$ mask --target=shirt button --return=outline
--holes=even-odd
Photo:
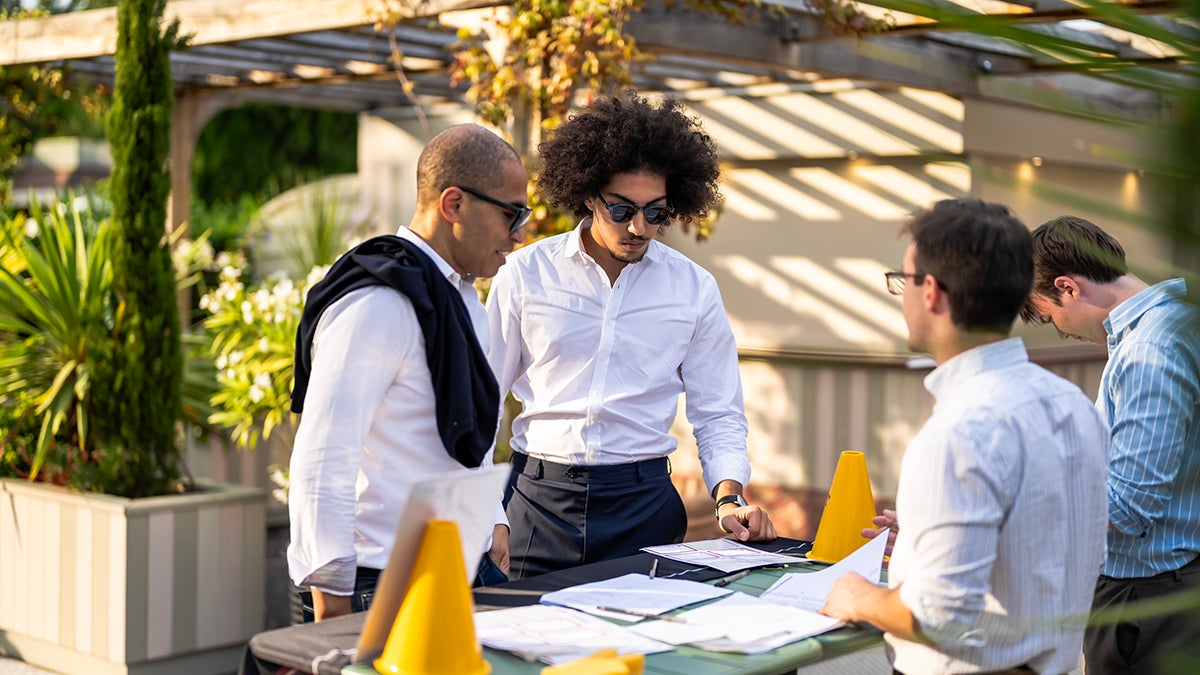
[[[598,357],[601,362],[605,362],[608,360],[608,356],[606,354],[602,354]]]

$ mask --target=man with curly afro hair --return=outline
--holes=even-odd
[[[681,393],[685,394],[687,416],[694,426],[705,483],[715,501],[718,526],[741,540],[772,540],[777,535],[767,513],[741,497],[750,473],[746,450],[747,431],[734,337],[715,280],[708,272],[655,238],[675,218],[688,222],[706,215],[719,201],[719,160],[716,146],[678,101],[669,98],[656,105],[630,91],[623,96],[599,99],[571,117],[538,147],[544,164],[537,185],[547,200],[582,219],[575,230],[536,242],[511,254],[493,283],[487,307],[491,336],[489,359],[503,393],[510,391],[523,407],[513,423],[513,474],[505,500],[510,526],[510,577],[520,578],[636,553],[641,547],[681,542],[688,526],[685,508],[670,479],[669,455],[677,446],[670,432]]]

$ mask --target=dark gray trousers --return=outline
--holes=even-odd
[[[1136,611],[1141,601],[1164,599],[1191,590],[1196,600],[1188,610],[1138,618],[1118,617],[1117,621],[1087,628],[1084,641],[1085,672],[1089,675],[1143,674],[1147,675],[1200,672],[1200,557],[1178,570],[1144,578],[1120,579],[1101,575],[1097,581],[1092,611],[1130,606]]]

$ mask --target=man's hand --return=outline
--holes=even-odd
[[[862,609],[863,605],[873,594],[881,590],[856,573],[849,572],[835,581],[828,595],[824,606],[819,610],[821,614],[849,622],[863,620]]]
[[[821,614],[848,622],[868,623],[885,632],[905,640],[928,643],[928,638],[922,633],[920,624],[900,599],[899,587],[890,588],[873,584],[860,575],[850,572],[835,581],[826,599],[825,605],[819,610]]]
[[[889,528],[888,540],[885,549],[884,555],[890,557],[892,552],[898,531],[898,523],[894,510],[884,509],[881,515],[873,517],[872,522],[877,528],[865,528],[861,530],[861,535],[865,538],[872,539],[880,533],[883,528]]]
[[[351,613],[351,596],[341,596],[329,594],[315,588],[311,590],[312,596],[315,621],[318,622]]]
[[[509,544],[509,526],[497,523],[494,527],[491,547],[489,551],[489,556],[494,564],[502,570],[507,575],[509,572],[510,563]]]
[[[777,536],[775,529],[766,511],[759,506],[753,504],[741,507],[731,504],[727,504],[722,506],[719,512],[719,526],[740,541],[773,541]]]

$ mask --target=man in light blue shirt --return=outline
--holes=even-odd
[[[1200,310],[1187,300],[1184,280],[1172,279],[1152,286],[1129,273],[1121,244],[1094,224],[1077,217],[1063,216],[1034,229],[1035,277],[1033,291],[1021,316],[1029,323],[1053,323],[1061,337],[1108,345],[1109,360],[1103,371],[1097,405],[1111,429],[1108,487],[1108,556],[1096,589],[1093,610],[1117,608],[1131,600],[1145,600],[1200,587]],[[1194,619],[1173,614],[1141,619],[1122,618],[1089,629],[1084,646],[1087,673],[1177,672],[1164,658],[1178,657],[1179,645],[1196,645],[1200,635]]]

